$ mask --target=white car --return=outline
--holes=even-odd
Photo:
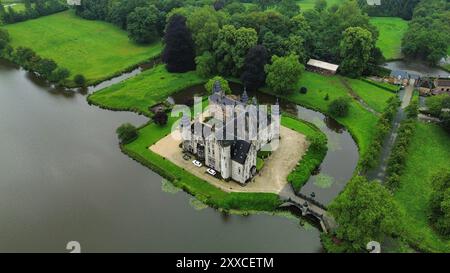
[[[195,166],[200,168],[201,166],[202,168],[202,163],[201,162],[197,160],[193,160],[192,162]]]
[[[207,173],[213,176],[214,176],[218,173],[216,171],[210,168],[208,168],[207,171]]]

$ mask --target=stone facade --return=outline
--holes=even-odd
[[[180,127],[183,139],[182,146],[183,151],[193,154],[208,167],[217,171],[221,176],[225,180],[231,179],[242,184],[246,184],[256,173],[256,168],[257,152],[275,139],[279,140],[279,111],[278,106],[273,107],[271,115],[264,111],[252,111],[252,109],[257,109],[255,102],[249,104],[247,94],[245,89],[239,100],[226,96],[222,90],[219,83],[215,82],[213,93],[209,98],[209,116],[205,117],[203,121],[197,120],[191,122],[187,117],[183,117]]]

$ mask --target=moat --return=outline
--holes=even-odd
[[[0,218],[3,224],[0,239],[0,251],[34,251],[65,252],[66,242],[75,240],[81,243],[84,252],[116,252],[120,251],[141,252],[207,251],[244,252],[322,252],[318,229],[307,224],[302,227],[298,218],[260,214],[247,216],[227,215],[210,208],[200,209],[191,205],[193,197],[182,192],[172,194],[162,190],[163,179],[153,172],[130,159],[119,150],[115,129],[124,122],[140,125],[148,122],[146,118],[132,113],[107,111],[87,104],[86,93],[57,90],[38,80],[34,76],[4,61],[0,66],[0,125],[2,134],[0,176]],[[336,197],[353,173],[358,157],[357,147],[349,133],[335,122],[316,112],[299,107],[299,117],[316,124],[327,134],[330,144],[329,151],[321,167],[302,190],[306,194],[315,191],[318,200],[326,204]],[[282,104],[286,111],[296,111],[296,105]],[[175,100],[188,97],[191,92],[175,94]],[[274,99],[260,94],[257,100],[269,102]],[[105,87],[105,83],[96,88]]]

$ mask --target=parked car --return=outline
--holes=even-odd
[[[195,166],[200,168],[201,166],[202,168],[202,163],[201,162],[197,160],[193,160],[192,162]]]
[[[213,176],[214,176],[218,173],[216,171],[210,168],[208,168],[207,171],[207,173]]]

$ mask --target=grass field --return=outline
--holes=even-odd
[[[342,82],[340,76],[323,76],[319,74],[305,71],[299,80],[298,86],[306,86],[308,90],[307,94],[301,94],[297,92],[285,97],[285,99],[309,108],[315,109],[323,113],[327,113],[330,102],[339,97],[350,97],[348,90],[346,88]],[[350,106],[349,116],[336,119],[345,126],[352,134],[358,143],[361,154],[365,153],[372,140],[375,127],[378,119],[377,116],[363,108],[359,103],[352,99]],[[328,93],[329,100],[324,100]]]
[[[205,80],[198,76],[195,71],[184,73],[168,73],[163,64],[159,65],[154,68],[146,71],[132,78],[97,92],[89,96],[89,101],[95,104],[101,105],[110,109],[117,110],[129,110],[148,115],[149,111],[148,107],[153,105],[165,99],[172,94],[183,89],[194,85],[203,83]]]
[[[64,12],[28,21],[5,26],[12,38],[12,47],[22,46],[31,48],[43,57],[50,58],[56,61],[59,66],[66,67],[71,71],[71,75],[82,74],[87,78],[89,84],[96,83],[116,75],[136,65],[159,55],[162,49],[161,43],[157,43],[150,46],[139,46],[130,41],[124,31],[111,24],[105,22],[85,20],[78,17],[71,11]]]
[[[431,191],[430,179],[434,173],[438,171],[442,168],[450,168],[449,160],[450,158],[450,136],[438,126],[433,124],[428,124],[419,122],[410,147],[404,174],[402,175],[400,187],[395,194],[395,199],[400,205],[405,214],[405,223],[406,235],[408,242],[424,250],[436,252],[450,252],[450,240],[445,240],[440,237],[432,230],[428,224],[427,212],[427,206]]]
[[[373,109],[380,113],[384,110],[387,105],[387,100],[396,95],[393,93],[385,90],[376,86],[360,80],[354,79],[346,79],[350,84],[353,91],[361,98]]]
[[[315,0],[298,0],[297,2],[302,10],[308,10],[313,9],[315,4]],[[344,1],[342,0],[327,0],[327,7],[330,7],[334,5],[335,4],[339,4]]]
[[[386,59],[397,59],[402,57],[401,52],[401,42],[402,38],[408,27],[407,23],[408,22],[400,18],[394,17],[371,17],[370,21],[379,31],[379,37],[377,43],[377,45],[381,50],[383,54]]]

